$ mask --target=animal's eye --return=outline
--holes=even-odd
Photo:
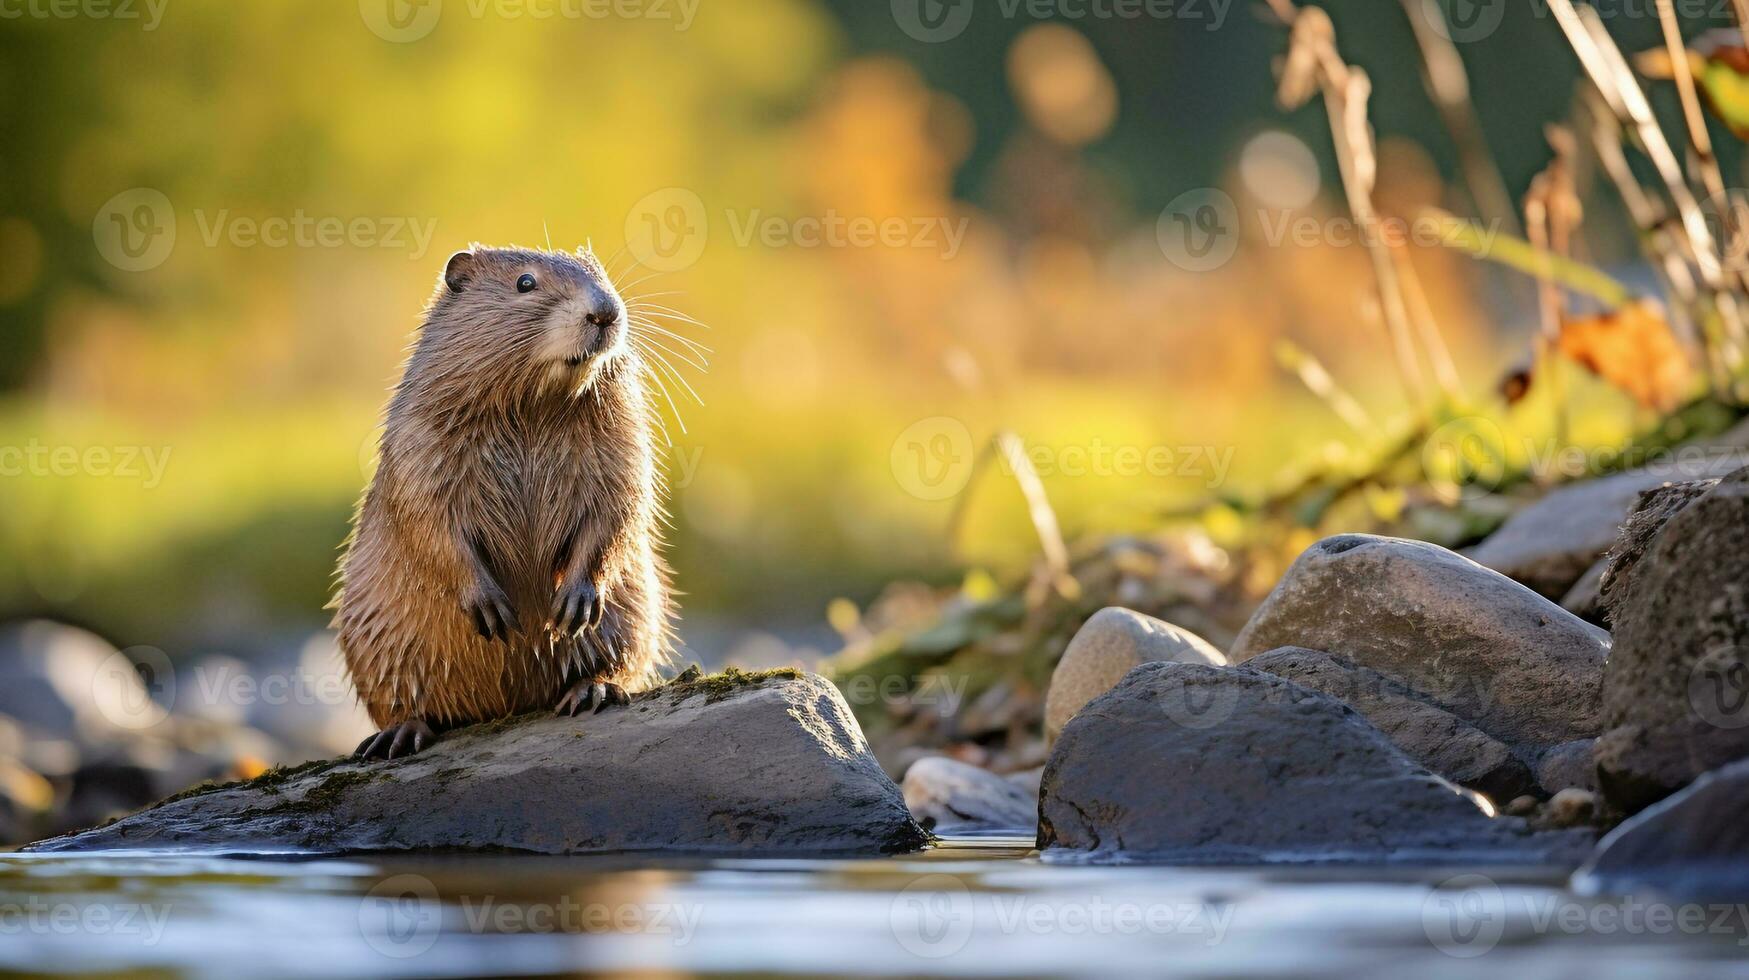
[[[531,274],[524,273],[517,281],[517,290],[522,293],[527,293],[535,289],[537,284],[535,277]]]

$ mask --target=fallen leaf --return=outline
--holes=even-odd
[[[1692,365],[1672,331],[1658,303],[1641,298],[1606,313],[1563,318],[1558,346],[1561,352],[1597,376],[1623,390],[1643,406],[1663,411],[1672,409],[1687,397],[1693,378]]]

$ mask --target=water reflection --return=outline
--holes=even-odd
[[[1353,871],[1061,867],[1039,863],[1022,840],[956,842],[919,856],[870,860],[744,860],[653,858],[418,857],[299,861],[273,856],[218,858],[134,854],[0,856],[0,968],[54,972],[142,969],[194,976],[229,976],[262,970],[320,976],[457,976],[642,970],[659,972],[902,975],[1202,975],[1293,976],[1533,974],[1668,976],[1742,975],[1749,966],[1749,915],[1743,906],[1684,906],[1648,897],[1574,898],[1552,872],[1396,871],[1359,880]]]

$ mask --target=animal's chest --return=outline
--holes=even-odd
[[[506,530],[517,543],[542,550],[552,546],[571,533],[586,503],[587,487],[595,480],[600,464],[597,445],[584,425],[542,427],[491,433],[480,448],[486,477],[480,484],[483,498],[475,503],[487,521]]]

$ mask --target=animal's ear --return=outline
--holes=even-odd
[[[449,259],[444,272],[444,281],[452,292],[461,292],[473,278],[477,270],[477,257],[472,251],[465,250],[454,253]]]

